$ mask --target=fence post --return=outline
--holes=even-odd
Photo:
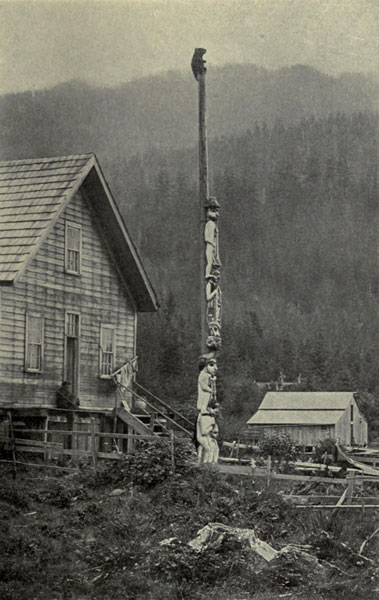
[[[271,475],[272,459],[271,455],[269,455],[267,461],[267,478],[266,483],[267,489],[270,485],[271,479]]]
[[[11,445],[12,458],[13,466],[13,474],[12,472],[13,479],[15,479],[17,474],[17,468],[16,451],[16,447],[15,436],[14,432],[12,414],[9,410],[8,415],[8,416],[10,423]]]
[[[92,454],[93,466],[95,473],[97,469],[97,457],[96,440],[95,419],[94,417],[91,417],[91,421],[90,425],[91,429],[91,446]]]
[[[175,456],[174,437],[174,433],[172,429],[170,429],[170,441],[171,459],[171,465],[173,470],[175,470]]]
[[[47,415],[45,419],[44,431],[43,432],[44,452],[44,460],[45,462],[50,458],[49,453],[47,448],[48,436],[49,420],[49,416]]]
[[[347,487],[346,500],[349,504],[351,502],[354,490],[355,471],[351,472],[348,472],[347,477]]]

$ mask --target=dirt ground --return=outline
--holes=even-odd
[[[289,483],[273,482],[269,489],[265,489],[265,480],[218,473],[213,469],[186,467],[173,469],[164,448],[157,461],[156,453],[111,464],[101,463],[96,474],[90,466],[85,466],[76,473],[40,468],[20,468],[15,480],[9,466],[0,464],[0,535],[2,542],[0,565],[0,596],[2,600],[182,600],[275,600],[281,598],[303,600],[374,600],[379,594],[378,536],[372,536],[359,556],[360,545],[379,527],[379,510],[349,510],[332,515],[330,511],[300,509],[283,497],[283,492],[300,492],[299,484],[292,488]],[[251,528],[259,538],[278,550],[294,544],[303,550],[282,557],[272,565],[261,564],[248,548],[228,537],[217,548],[211,546],[203,552],[195,552],[187,544],[208,523],[222,523],[232,528]],[[319,483],[315,491],[320,495],[341,492],[341,485],[335,490]],[[368,491],[379,496],[379,491],[372,485]],[[172,540],[167,546],[160,543],[167,539]]]

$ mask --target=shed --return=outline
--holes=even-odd
[[[256,442],[264,435],[287,434],[296,444],[307,447],[313,447],[324,439],[330,438],[346,445],[366,445],[368,437],[368,428],[367,423],[360,411],[356,400],[357,394],[353,392],[289,392],[267,392],[258,410],[247,422],[249,438]]]

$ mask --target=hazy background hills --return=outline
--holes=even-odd
[[[113,164],[115,155],[120,160],[156,147],[164,151],[168,148],[178,148],[195,144],[197,139],[197,85],[188,67],[188,74],[173,71],[157,76],[142,78],[117,87],[107,88],[94,87],[81,80],[64,83],[47,90],[6,95],[0,98],[1,158],[95,151],[104,165]],[[348,74],[332,77],[309,67],[300,65],[276,70],[269,70],[251,65],[231,65],[211,69],[208,78],[208,132],[210,137],[234,134],[253,127],[256,122],[274,123],[278,118],[287,123],[294,123],[311,114],[321,118],[330,112],[350,114],[356,111],[377,110],[379,106],[379,81],[366,75]]]

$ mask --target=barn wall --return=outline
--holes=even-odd
[[[79,311],[81,318],[79,398],[82,406],[111,407],[114,402],[114,390],[108,381],[99,378],[99,340],[101,324],[117,325],[115,366],[120,366],[135,355],[136,311],[131,298],[123,285],[104,243],[84,197],[78,192],[53,229],[22,277],[15,286],[5,287],[1,290],[0,351],[0,406],[10,402],[19,405],[55,405],[55,392],[64,377],[64,327],[65,311]],[[24,372],[25,334],[25,312],[41,313],[44,317],[44,352],[43,373],[33,374]],[[64,270],[65,219],[82,225],[82,267],[80,276],[67,274]]]
[[[248,431],[248,435],[250,429],[251,433],[252,441],[258,441],[259,438],[265,435],[288,435],[295,444],[305,446],[316,446],[321,440],[329,438],[334,438],[334,425],[320,426],[315,425],[309,426],[304,426],[300,425],[296,426],[282,426],[250,425]]]
[[[367,443],[368,439],[368,428],[367,423],[360,412],[356,402],[353,397],[350,403],[343,415],[336,425],[336,440],[341,443],[346,445],[350,445],[353,443],[356,445],[363,445]],[[351,421],[351,406],[353,406],[353,421]],[[353,441],[352,439],[351,424],[353,424]]]

